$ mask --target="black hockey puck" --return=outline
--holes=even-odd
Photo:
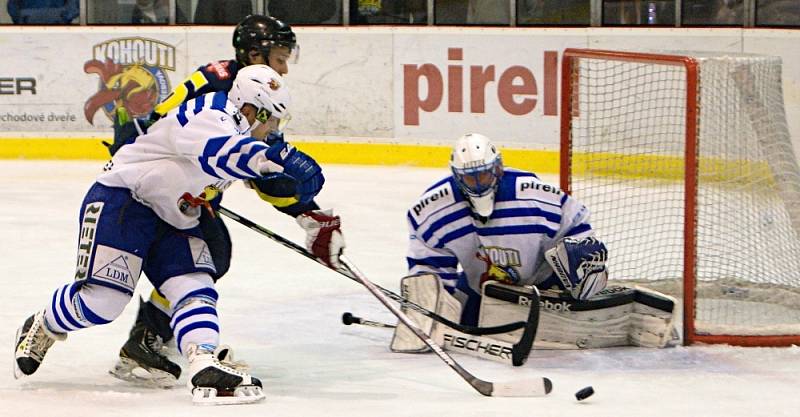
[[[588,386],[584,388],[583,388],[575,393],[575,398],[579,401],[581,401],[593,395],[594,394],[594,390],[592,386]]]
[[[350,325],[354,323],[353,316],[350,312],[344,312],[342,316],[342,323],[345,325]]]

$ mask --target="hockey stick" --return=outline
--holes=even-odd
[[[391,324],[380,322],[373,321],[364,319],[353,315],[349,312],[345,312],[342,316],[342,324],[347,325],[357,324],[370,327],[389,328],[395,329],[397,327]]]
[[[430,311],[411,301],[385,288],[375,285],[382,293],[394,301],[423,315],[446,325],[461,332],[473,335],[484,335],[506,333],[525,327],[526,323],[521,321],[492,327],[479,327],[460,324],[447,319],[434,312]],[[265,236],[298,253],[327,267],[323,262],[303,247],[229,210],[220,206],[217,212],[236,221],[252,230]],[[336,272],[357,282],[360,281],[349,271],[335,270]]]
[[[537,288],[533,287],[533,292],[525,294],[525,304],[518,302],[519,294],[506,290],[501,287],[488,285],[484,287],[487,292],[486,296],[503,299],[508,299],[511,293],[517,296],[514,300],[515,304],[530,305],[527,324],[517,343],[512,344],[504,341],[478,336],[471,336],[465,333],[446,329],[441,331],[443,339],[443,346],[448,350],[516,366],[522,366],[526,361],[531,351],[538,328],[539,318],[539,304],[540,296]],[[372,327],[395,328],[396,326],[385,323],[367,320],[353,315],[346,311],[342,317],[342,321],[345,325],[358,324]]]
[[[546,377],[503,383],[494,383],[482,380],[471,374],[460,365],[427,335],[404,313],[396,306],[390,302],[389,298],[380,291],[377,286],[367,279],[349,260],[346,256],[341,255],[340,260],[359,282],[365,287],[386,307],[439,357],[444,362],[476,390],[484,396],[509,397],[529,397],[544,396],[552,390],[552,382]]]

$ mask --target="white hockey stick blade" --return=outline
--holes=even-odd
[[[549,394],[552,390],[552,382],[545,376],[540,378],[534,378],[505,383],[492,383],[493,388],[490,396],[499,397],[540,397]]]
[[[254,403],[263,400],[265,397],[262,388],[254,385],[241,386],[236,388],[232,395],[218,396],[216,388],[202,387],[196,387],[192,389],[193,403],[196,405],[230,405]]]

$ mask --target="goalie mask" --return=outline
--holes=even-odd
[[[493,213],[495,196],[503,171],[502,159],[500,153],[487,137],[480,134],[466,134],[458,139],[451,155],[450,165],[455,182],[460,190],[468,200],[473,210],[478,215],[487,218]]]
[[[279,120],[277,130],[281,131],[291,118],[288,111],[291,100],[288,89],[285,85],[282,77],[273,69],[266,65],[252,65],[243,68],[239,71],[228,94],[228,98],[239,110],[246,104],[250,104],[257,108],[256,122],[249,128],[253,130],[260,124],[266,123],[272,117]]]

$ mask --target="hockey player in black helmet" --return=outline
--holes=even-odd
[[[238,72],[248,65],[267,64],[282,76],[288,73],[290,61],[295,61],[298,49],[294,32],[288,24],[269,16],[251,15],[243,19],[235,28],[232,41],[236,59],[216,61],[200,67],[181,84],[162,102],[157,105],[148,121],[155,120],[186,101],[206,93],[216,91],[229,91]],[[120,350],[120,360],[110,372],[121,379],[157,386],[172,386],[180,375],[182,369],[163,354],[162,345],[173,338],[170,323],[168,302],[154,290],[147,301],[141,301],[136,321],[126,342]],[[266,201],[283,213],[296,217],[320,209],[315,202],[301,203],[294,196],[294,183],[285,180],[276,179],[269,181],[250,182],[250,186]],[[214,280],[221,278],[229,269],[232,243],[227,229],[220,216],[212,216],[204,209],[200,218],[200,224],[217,270]],[[115,122],[115,143],[108,148],[112,155],[123,145],[133,140],[147,126],[147,121],[137,120],[120,123],[118,118]],[[215,210],[220,204],[221,196],[210,202]],[[282,140],[282,136],[271,135],[267,140]]]
[[[114,123],[114,143],[105,143],[112,157],[119,148],[130,141],[151,123],[186,101],[206,93],[216,91],[229,91],[239,70],[247,65],[262,64],[268,65],[282,76],[288,74],[290,61],[296,62],[299,50],[294,32],[288,24],[269,16],[251,15],[243,19],[234,29],[232,45],[235,51],[236,59],[214,61],[200,67],[173,90],[163,102],[157,104],[151,114],[138,119],[133,118],[142,115],[130,115],[125,108],[117,108]]]
[[[297,56],[298,51],[295,34],[289,25],[273,17],[257,15],[250,15],[241,21],[234,30],[232,43],[235,49],[236,60],[245,65],[256,63],[251,61],[271,57],[271,51],[274,46],[277,52],[273,57],[275,62],[262,62],[270,66],[282,75],[289,71],[285,61],[292,55]]]

